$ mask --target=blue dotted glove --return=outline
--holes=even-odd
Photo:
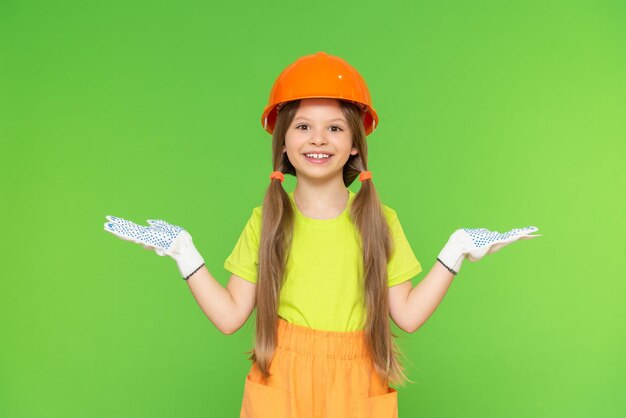
[[[446,268],[455,274],[459,272],[462,263],[465,258],[472,262],[480,260],[487,254],[494,253],[509,244],[520,239],[530,239],[541,236],[541,234],[529,235],[539,229],[533,226],[528,226],[520,229],[513,229],[505,233],[494,232],[484,228],[474,229],[465,228],[456,230],[450,237],[449,240],[439,254],[438,259]]]
[[[105,216],[109,222],[104,223],[104,230],[109,232],[125,240],[137,243],[142,244],[144,248],[155,251],[160,256],[170,255],[177,263],[180,273],[185,280],[196,271],[204,264],[204,260],[195,247],[190,234],[180,226],[172,225],[162,220],[147,220],[149,227],[141,226],[122,218],[111,216]]]

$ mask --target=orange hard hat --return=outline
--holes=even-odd
[[[378,125],[378,116],[372,106],[370,94],[365,81],[359,73],[343,59],[323,52],[319,52],[298,59],[282,71],[275,81],[270,94],[269,101],[262,115],[261,122],[265,130],[272,135],[277,115],[277,107],[282,103],[305,98],[334,98],[356,103],[365,112],[364,125],[366,135],[370,134]]]

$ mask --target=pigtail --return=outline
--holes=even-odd
[[[404,368],[397,358],[402,354],[394,339],[398,336],[391,332],[388,290],[387,263],[393,251],[393,243],[382,205],[371,178],[362,182],[361,186],[352,203],[351,216],[360,237],[363,255],[364,292],[367,316],[364,330],[369,351],[376,371],[382,380],[397,386],[403,386],[406,381],[413,382],[403,373]],[[363,122],[363,113],[355,105],[341,101],[341,106],[353,132],[354,144],[358,151],[356,155],[351,156],[344,167],[344,182],[348,187],[361,172],[368,170],[367,163],[368,152]]]
[[[278,315],[278,303],[293,233],[294,213],[289,196],[283,187],[281,179],[272,179],[265,195],[263,206],[261,235],[259,247],[258,276],[256,292],[256,318],[255,341],[249,360],[256,362],[259,369],[265,378],[270,376],[269,370],[271,361],[276,347]],[[274,171],[295,175],[295,169],[288,159],[286,153],[282,152],[286,130],[294,117],[299,101],[287,103],[281,110],[274,129],[272,143]]]

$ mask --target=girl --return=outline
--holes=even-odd
[[[466,257],[474,262],[514,241],[541,236],[529,234],[539,229],[530,226],[501,234],[484,229],[458,229],[450,237],[428,275],[413,289],[410,279],[422,270],[403,232],[396,212],[379,201],[368,166],[366,137],[379,123],[365,82],[354,68],[342,59],[321,52],[298,59],[277,77],[261,119],[264,129],[272,135],[273,170],[263,205],[254,209],[236,245],[223,266],[233,274],[225,289],[210,275],[187,230],[160,220],[148,220],[149,228],[109,215],[105,230],[176,260],[179,270],[205,314],[226,335],[240,329],[256,306],[255,344],[250,357],[252,365],[245,381],[241,417],[397,417],[397,392],[389,384],[402,385],[407,379],[398,360],[399,351],[390,332],[389,316],[403,330],[414,333],[436,309]],[[282,186],[284,174],[295,175],[297,183],[293,192],[286,192]],[[347,188],[358,177],[362,184],[357,194]]]

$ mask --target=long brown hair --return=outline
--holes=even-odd
[[[404,385],[405,380],[410,381],[403,372],[403,367],[397,358],[401,353],[392,337],[397,337],[391,330],[389,320],[389,303],[387,277],[387,263],[392,251],[392,243],[383,208],[371,179],[363,182],[351,205],[350,216],[360,234],[363,251],[364,290],[367,316],[365,327],[366,344],[375,369],[382,381],[395,385]],[[270,377],[269,368],[276,346],[279,296],[292,237],[294,217],[290,199],[281,182],[274,179],[269,185],[263,204],[261,234],[258,265],[258,277],[256,291],[256,324],[255,345],[248,360],[256,363],[265,378]],[[350,156],[343,169],[344,184],[347,188],[362,171],[367,170],[367,145],[363,122],[363,113],[356,104],[340,100],[340,105],[353,133],[353,146],[357,148],[358,154]],[[279,111],[273,133],[272,150],[274,171],[279,171],[296,176],[295,169],[283,151],[286,132],[296,113],[300,100],[287,102]]]

